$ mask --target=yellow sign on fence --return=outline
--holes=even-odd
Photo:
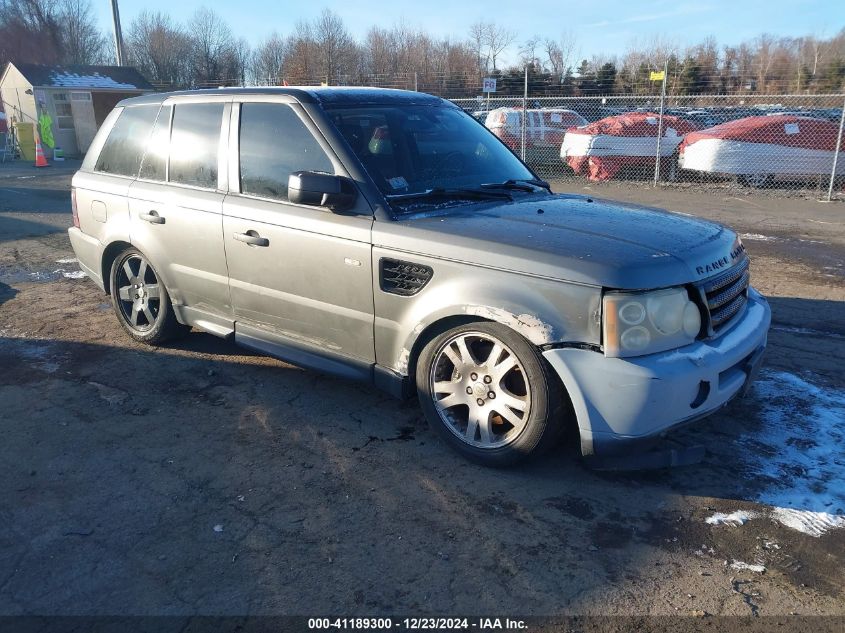
[[[650,80],[655,81],[660,81],[664,79],[665,77],[665,72],[663,71],[651,71],[650,74]]]

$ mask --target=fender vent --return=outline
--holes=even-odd
[[[382,291],[402,296],[411,296],[417,294],[429,282],[433,275],[433,271],[431,267],[404,261],[381,258],[380,263],[380,286]]]

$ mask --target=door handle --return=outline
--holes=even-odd
[[[255,230],[251,230],[244,233],[234,233],[234,239],[250,245],[264,247],[269,246],[269,238],[261,237]]]
[[[143,220],[148,222],[152,224],[165,224],[165,218],[159,215],[156,211],[153,210],[148,213],[142,213],[138,216]]]

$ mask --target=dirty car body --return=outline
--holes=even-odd
[[[569,195],[556,195],[483,126],[445,100],[417,93],[376,89],[282,88],[202,91],[140,97],[121,102],[103,126],[73,183],[75,218],[69,236],[84,271],[109,294],[123,326],[137,339],[158,343],[167,328],[192,326],[302,366],[371,382],[400,397],[418,393],[427,417],[449,443],[469,457],[490,464],[512,463],[552,440],[566,415],[575,417],[583,455],[612,455],[645,448],[671,428],[716,411],[751,383],[760,364],[770,321],[769,305],[749,284],[748,259],[738,235],[723,226],[663,211]],[[120,161],[121,152],[139,157]],[[207,155],[203,166],[194,154]]]

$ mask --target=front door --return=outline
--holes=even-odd
[[[367,364],[374,363],[373,325],[374,321],[371,256],[372,213],[360,196],[356,208],[342,216],[323,208],[292,204],[287,199],[287,178],[292,172],[304,170],[342,173],[342,169],[312,123],[298,105],[269,101],[244,103],[233,112],[233,131],[229,143],[237,149],[240,171],[230,179],[230,193],[223,203],[223,232],[237,332],[248,332],[251,337],[265,335],[292,348]]]

